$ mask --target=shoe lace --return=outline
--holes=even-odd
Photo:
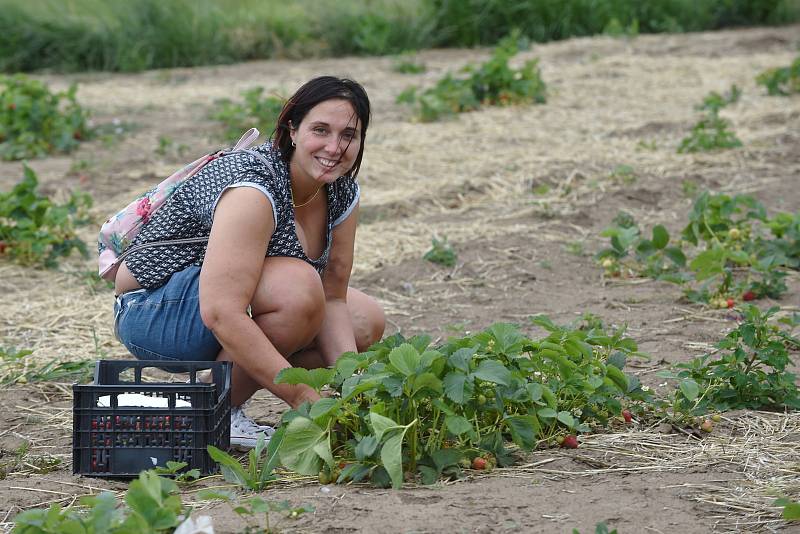
[[[241,409],[237,407],[232,410],[231,426],[242,433],[255,434],[262,432],[261,427],[252,419],[244,413]]]

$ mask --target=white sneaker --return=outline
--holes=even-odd
[[[246,448],[255,448],[258,440],[259,436],[263,436],[267,444],[275,430],[274,428],[264,425],[258,425],[254,420],[247,416],[241,406],[231,407],[230,445]]]

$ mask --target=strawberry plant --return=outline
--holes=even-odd
[[[80,106],[76,99],[77,86],[73,84],[67,91],[54,93],[43,83],[20,74],[12,76],[0,76],[0,158],[7,160],[16,160],[39,157],[56,152],[69,152],[78,146],[79,142],[86,140],[93,136],[93,132],[88,123],[89,112]]]
[[[235,141],[249,128],[257,128],[261,130],[271,129],[276,122],[285,102],[283,98],[272,95],[263,97],[264,87],[255,87],[242,92],[243,102],[235,102],[229,99],[219,99],[215,101],[215,108],[209,117],[222,123],[225,129],[223,135],[226,140]]]
[[[794,214],[784,213],[778,213],[771,219],[767,219],[765,223],[774,238],[763,241],[763,254],[780,258],[780,262],[788,267],[796,270],[800,268],[800,210]]]
[[[670,245],[670,236],[663,226],[657,225],[652,229],[652,239],[645,238],[631,216],[621,212],[614,220],[614,225],[600,234],[610,238],[611,247],[601,250],[595,257],[608,276],[638,275],[682,284],[692,282],[684,290],[686,297],[693,302],[709,302],[715,308],[732,308],[739,299],[747,301],[763,297],[779,298],[787,289],[784,279],[787,274],[786,269],[797,269],[800,264],[800,214],[777,213],[773,219],[768,218],[764,206],[749,194],[732,196],[702,192],[694,202],[687,225],[681,230],[681,243]]]
[[[678,150],[679,153],[691,153],[703,151],[709,151],[739,147],[743,144],[730,129],[730,122],[719,116],[718,112],[714,111],[703,116],[693,127],[690,135],[681,140]]]
[[[165,467],[156,467],[152,470],[158,475],[165,475],[172,478],[180,485],[190,485],[200,478],[201,474],[200,469],[185,470],[189,463],[183,462],[167,461]]]
[[[283,465],[302,474],[315,475],[321,471],[338,482],[371,480],[374,485],[400,487],[406,477],[418,477],[425,483],[433,483],[441,477],[460,476],[461,462],[490,457],[500,465],[509,465],[515,461],[508,443],[527,451],[564,433],[586,432],[607,423],[609,416],[621,414],[620,397],[648,400],[637,379],[622,372],[627,357],[638,354],[636,344],[620,330],[609,332],[596,327],[586,329],[555,325],[547,317],[539,316],[533,322],[549,333],[541,340],[526,338],[515,325],[499,323],[471,336],[451,339],[439,346],[431,346],[429,337],[422,336],[406,339],[399,335],[389,337],[360,354],[345,353],[332,369],[284,369],[275,382],[308,384],[318,390],[328,386],[335,394],[284,414],[285,434],[277,451]]]
[[[784,268],[795,265],[797,248],[796,230],[791,216],[787,214],[778,214],[775,219],[768,219],[763,205],[750,195],[713,195],[705,191],[697,198],[689,215],[689,221],[682,233],[684,240],[688,243],[704,249],[688,264],[698,282],[707,281],[699,291],[688,290],[687,295],[691,300],[717,299],[717,307],[727,307],[723,303],[727,296],[732,295],[745,297],[748,293],[757,298],[766,296],[778,299],[786,290]],[[771,228],[773,239],[768,238],[764,231],[764,227]],[[716,289],[708,290],[708,284],[716,282]]]
[[[397,102],[415,106],[416,117],[423,122],[435,121],[446,115],[476,110],[485,105],[500,106],[546,102],[546,86],[541,77],[537,59],[528,60],[518,69],[513,68],[507,63],[519,50],[519,33],[517,32],[502,40],[494,50],[490,59],[479,66],[468,65],[461,70],[467,77],[456,77],[449,73],[434,86],[418,94],[416,88],[410,88],[398,95]]]
[[[670,402],[674,413],[697,415],[713,411],[725,411],[739,408],[780,410],[800,408],[800,394],[796,386],[795,375],[786,369],[794,365],[788,352],[800,349],[800,341],[767,321],[779,310],[776,306],[762,313],[756,306],[748,305],[743,308],[744,321],[715,346],[719,351],[714,356],[707,354],[689,362],[677,365],[678,373],[662,372],[659,376],[678,380],[678,386]]]
[[[37,193],[38,180],[33,170],[24,166],[24,178],[7,193],[0,193],[0,258],[8,258],[24,265],[37,265],[51,268],[56,267],[59,258],[69,256],[74,249],[86,257],[87,253],[86,244],[76,235],[75,227],[90,222],[88,210],[93,202],[88,194],[73,192],[66,203],[58,204]]]
[[[695,108],[701,111],[707,111],[712,113],[716,113],[723,108],[731,104],[738,102],[741,96],[741,90],[736,85],[732,85],[730,89],[725,93],[723,94],[713,91],[706,96],[701,104]]]
[[[124,534],[136,532],[158,534],[172,532],[189,514],[190,510],[183,505],[175,482],[159,476],[152,471],[143,471],[136,480],[132,481],[126,493],[123,504],[119,502],[112,492],[103,492],[98,495],[85,496],[80,499],[80,507],[69,507],[64,509],[57,503],[46,509],[32,509],[21,512],[14,518],[15,528],[11,531],[15,534],[57,534],[70,532],[81,533],[95,533]]]
[[[793,93],[800,93],[800,55],[787,67],[769,69],[759,74],[756,78],[757,84],[762,85],[767,89],[768,95],[773,96],[787,96]]]
[[[730,104],[736,102],[740,97],[742,91],[734,84],[724,96],[716,92],[712,92],[705,97],[701,105],[697,106],[698,110],[705,112],[701,118],[693,127],[690,135],[683,139],[678,148],[678,153],[690,153],[702,151],[708,151],[739,147],[742,143],[733,132],[729,130],[730,124],[727,120],[719,116],[720,110]]]
[[[670,246],[670,236],[664,225],[653,226],[651,239],[643,237],[640,228],[629,214],[621,212],[614,219],[615,225],[603,231],[600,235],[610,238],[611,247],[601,250],[595,257],[609,276],[620,276],[624,274],[631,274],[680,282],[679,269],[686,267],[686,258],[681,248],[674,245]]]
[[[595,534],[618,534],[617,528],[610,531],[605,522],[602,522],[595,525]],[[577,529],[573,529],[572,534],[581,534]]]

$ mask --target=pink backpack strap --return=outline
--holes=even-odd
[[[108,280],[114,280],[120,263],[130,254],[144,248],[164,245],[197,243],[207,241],[208,237],[182,239],[152,242],[131,247],[124,243],[131,243],[147,221],[167,200],[180,185],[197,173],[210,162],[220,157],[241,152],[251,154],[272,170],[270,162],[258,151],[249,149],[259,136],[259,131],[254,127],[244,133],[236,144],[231,149],[205,155],[185,166],[160,183],[143,197],[138,198],[108,220],[101,229],[99,239],[103,251],[99,254],[99,275]],[[146,215],[141,214],[142,202],[146,203]]]
[[[255,128],[251,128],[244,133],[241,137],[239,141],[233,146],[232,152],[236,152],[247,148],[257,139],[259,135],[259,131]]]

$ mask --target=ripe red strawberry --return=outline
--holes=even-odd
[[[485,458],[481,457],[475,457],[472,462],[472,468],[476,470],[482,470],[486,469],[487,462]]]
[[[632,422],[632,415],[630,411],[626,409],[622,411],[622,416],[626,424],[628,424]]]
[[[566,448],[578,448],[579,444],[576,436],[572,435],[568,435],[564,437],[564,441],[561,443],[561,447]]]
[[[745,291],[747,292],[743,293],[742,298],[745,301],[751,301],[756,299],[757,298],[754,292],[752,291]]]
[[[735,303],[734,299],[733,298],[729,298],[726,300],[727,308],[729,308],[729,309],[734,307]]]

